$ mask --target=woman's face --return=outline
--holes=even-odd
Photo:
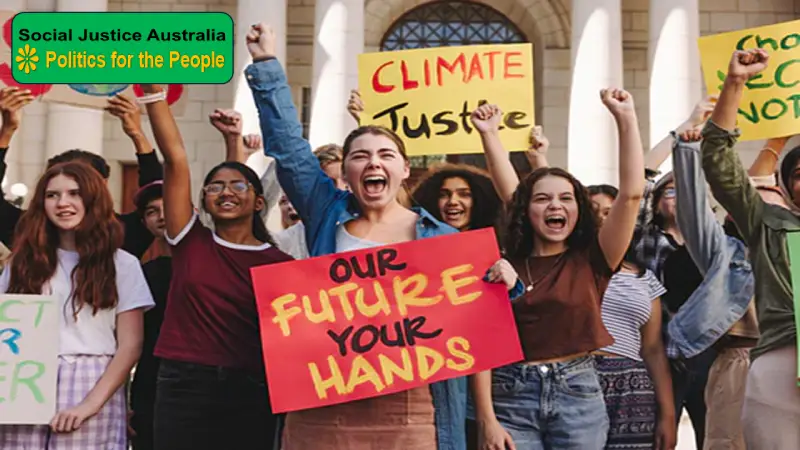
[[[603,224],[609,213],[614,200],[613,198],[608,195],[604,194],[596,194],[591,197],[592,207],[597,219],[600,226]]]
[[[280,196],[279,202],[279,206],[281,214],[281,218],[282,224],[284,228],[288,228],[293,225],[300,221],[300,218],[294,207],[289,200],[285,193]]]
[[[676,208],[675,191],[674,182],[670,182],[665,185],[657,206],[657,210],[666,222],[674,222],[676,216],[675,214]]]
[[[534,231],[534,238],[548,243],[558,243],[565,242],[575,228],[579,218],[579,208],[573,187],[569,180],[559,176],[547,175],[536,182],[533,186],[531,200],[528,207],[528,218]]]
[[[263,198],[257,196],[253,188],[243,175],[238,170],[227,168],[222,168],[215,173],[209,183],[204,187],[205,195],[205,208],[215,221],[219,220],[228,221],[251,217],[255,211],[260,211],[264,206]]]
[[[460,177],[451,177],[444,180],[439,192],[438,205],[440,215],[445,223],[461,231],[468,229],[470,225],[473,203],[472,193],[469,185],[466,180]]]
[[[345,180],[361,205],[367,209],[379,209],[384,207],[395,200],[404,180],[410,176],[410,167],[398,149],[397,145],[387,136],[372,134],[364,134],[353,141],[350,150],[345,158],[343,167]]]
[[[45,212],[47,217],[57,229],[64,231],[74,231],[80,224],[85,216],[85,206],[77,183],[73,178],[60,174],[52,178],[48,183],[45,191],[44,200]]]

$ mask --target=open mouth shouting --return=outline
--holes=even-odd
[[[384,175],[378,174],[372,174],[364,177],[362,183],[364,191],[368,196],[373,197],[377,197],[384,193],[386,189],[388,184],[387,179]]]
[[[552,213],[545,216],[545,225],[547,229],[557,232],[563,231],[567,224],[567,219],[565,215],[561,213]]]

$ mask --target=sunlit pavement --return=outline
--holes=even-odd
[[[679,424],[678,435],[678,444],[675,450],[697,450],[695,444],[695,436],[689,417],[684,413]]]

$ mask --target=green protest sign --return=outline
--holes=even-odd
[[[787,246],[789,254],[791,279],[793,290],[795,324],[796,330],[800,330],[800,233],[787,233]],[[798,371],[797,375],[798,383],[800,387],[800,358],[798,358]],[[800,334],[798,334],[798,349],[800,349]]]
[[[234,68],[234,22],[228,14],[219,12],[150,13],[138,12],[22,12],[14,16],[11,26],[11,58],[12,74],[16,82],[38,84],[199,84],[223,84],[232,80]]]

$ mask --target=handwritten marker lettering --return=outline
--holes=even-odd
[[[505,286],[482,281],[483,273],[500,257],[492,230],[480,230],[252,269],[251,274],[257,299],[265,360],[273,410],[279,412],[329,405],[396,392],[436,381],[465,376],[515,361],[522,356]]]

